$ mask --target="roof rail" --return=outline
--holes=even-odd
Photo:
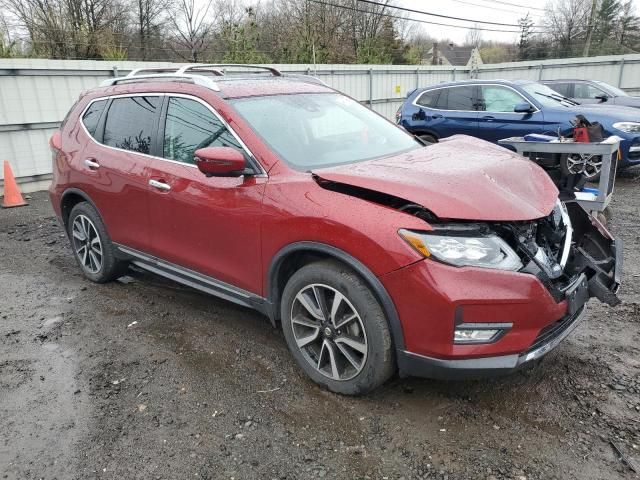
[[[101,86],[110,86],[125,83],[142,81],[147,80],[191,81],[193,83],[210,89],[216,91],[220,91],[220,89],[216,83],[209,77],[203,75],[179,73],[163,73],[136,75],[132,76],[131,73],[129,75],[122,77],[118,77],[105,80],[101,83]]]
[[[150,68],[141,68],[132,70],[126,77],[140,76],[138,75],[143,72],[160,73],[178,73],[181,67],[160,67],[154,68],[148,67]],[[207,68],[205,72],[209,72],[217,76],[224,76],[223,72],[217,69]]]
[[[259,65],[241,64],[190,64],[182,67],[175,72],[178,74],[182,74],[186,73],[190,71],[196,71],[199,69],[214,67],[223,68],[246,68],[264,70],[270,72],[274,76],[282,77],[282,73],[278,70],[272,67],[263,66]]]
[[[131,70],[125,77],[139,76],[142,72],[153,73],[171,73],[176,71],[179,67],[158,67],[154,68],[150,67],[146,67],[144,68],[140,68]]]

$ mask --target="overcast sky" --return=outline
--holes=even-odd
[[[502,0],[498,1],[492,0],[398,0],[398,5],[409,8],[450,16],[473,19],[477,21],[485,21],[508,24],[517,24],[519,18],[523,17],[529,12],[531,18],[535,21],[539,21],[544,12],[537,9],[544,9],[549,0]],[[464,26],[466,28],[458,28],[415,23],[414,28],[418,28],[438,39],[450,38],[457,43],[463,43],[469,27],[474,25],[467,22],[435,17],[413,13],[407,13],[408,17],[441,23]],[[515,42],[518,38],[518,33],[507,33],[483,31],[481,36],[485,40],[493,40]],[[493,25],[477,25],[482,28],[502,30],[518,30],[518,27],[505,27]],[[517,5],[528,5],[523,7]]]

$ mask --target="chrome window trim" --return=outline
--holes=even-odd
[[[98,101],[120,98],[139,97],[177,97],[189,99],[196,101],[200,103],[210,110],[213,115],[224,125],[238,142],[248,157],[251,158],[253,163],[259,167],[260,172],[252,176],[255,177],[268,177],[265,169],[238,135],[233,129],[218,113],[213,107],[203,100],[198,97],[188,94],[165,92],[147,92],[143,93],[121,94],[108,95],[92,99],[83,110],[79,117],[81,127],[93,143],[102,147],[122,152],[133,154],[152,159],[160,160],[188,167],[197,168],[196,165],[182,162],[157,156],[111,146],[97,141],[88,131],[82,120],[83,116],[92,104]]]
[[[484,110],[447,110],[428,107],[418,104],[417,102],[425,93],[443,89],[466,87],[472,86],[470,87],[495,86],[504,87],[512,90],[522,98],[527,103],[534,107],[535,111],[528,113],[531,114],[540,112],[540,109],[515,89],[508,85],[493,83],[473,83],[475,84],[456,85],[436,87],[425,90],[419,95],[416,98],[412,103],[415,106],[429,110],[444,112],[467,112],[480,113],[484,112],[489,113],[495,113],[519,115],[523,115],[523,113],[513,112],[495,112]]]

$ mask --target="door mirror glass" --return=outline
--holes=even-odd
[[[528,103],[524,102],[525,103],[519,103],[514,106],[514,110],[512,110],[516,113],[531,113],[533,110],[532,106]]]
[[[208,177],[214,176],[223,177],[237,177],[245,174],[246,163],[244,155],[236,149],[229,147],[207,147],[196,150],[194,154],[194,160],[199,170]]]

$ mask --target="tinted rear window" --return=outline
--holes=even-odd
[[[438,100],[438,108],[446,110],[454,110],[471,111],[475,110],[474,91],[473,86],[461,86],[459,87],[454,87],[443,89]]]
[[[95,137],[95,132],[99,122],[102,113],[107,102],[107,100],[101,100],[92,103],[85,112],[82,118],[82,122],[89,133],[93,137]]]
[[[155,132],[157,115],[160,105],[160,98],[156,96],[134,96],[136,97],[114,98],[107,113],[103,141],[105,145],[146,154],[150,154],[152,142]]]
[[[419,105],[424,106],[430,108],[436,108],[436,105],[440,91],[441,90],[431,90],[433,91],[428,91],[419,96],[418,100],[415,102]]]

